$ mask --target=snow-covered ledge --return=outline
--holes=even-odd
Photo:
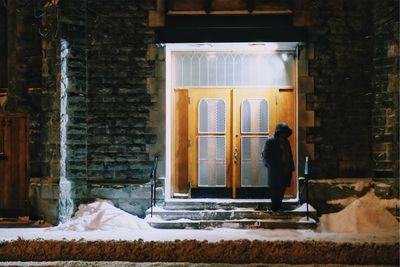
[[[319,215],[341,211],[346,205],[343,203],[336,201],[341,199],[360,198],[364,196],[372,189],[374,190],[376,196],[381,199],[394,199],[398,198],[398,193],[399,187],[394,183],[379,181],[375,181],[371,178],[338,178],[334,179],[327,179],[309,180],[309,201],[312,206],[315,207]],[[305,190],[302,190],[303,184],[300,184],[300,196],[301,202],[305,202]],[[389,207],[387,207],[390,212],[397,217],[398,215],[398,209]]]

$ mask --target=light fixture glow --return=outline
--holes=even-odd
[[[276,43],[266,43],[266,49],[269,50],[274,50],[274,51],[278,49],[278,44]]]
[[[209,48],[213,47],[213,45],[208,43],[201,43],[197,45],[198,47],[205,48]]]

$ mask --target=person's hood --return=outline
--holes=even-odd
[[[275,131],[275,136],[282,135],[286,137],[287,139],[292,133],[292,129],[290,129],[287,123],[281,122],[277,124]]]

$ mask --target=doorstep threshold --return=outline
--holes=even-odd
[[[224,198],[165,198],[165,202],[167,203],[186,202],[196,202],[215,203],[271,203],[271,199],[244,199]],[[290,199],[285,199],[281,202],[286,203],[296,203],[300,200],[297,198],[292,198]]]

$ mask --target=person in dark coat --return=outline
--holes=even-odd
[[[277,211],[282,209],[282,202],[286,188],[290,186],[292,174],[294,170],[294,163],[290,145],[288,138],[292,133],[292,131],[286,123],[281,122],[277,124],[274,135],[268,138],[263,149],[262,156],[264,164],[267,168],[268,174],[268,184],[271,195],[271,205],[272,211]]]

